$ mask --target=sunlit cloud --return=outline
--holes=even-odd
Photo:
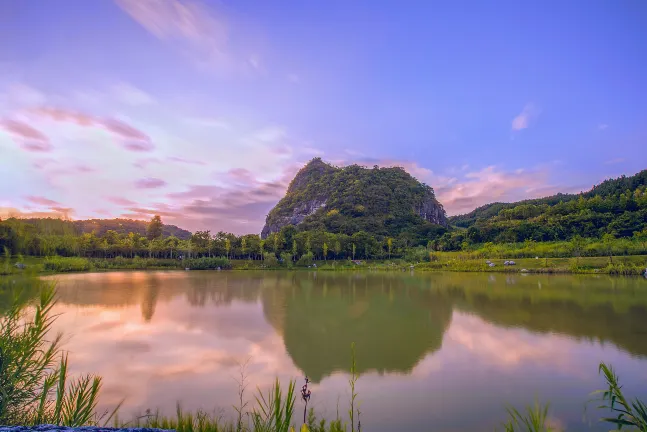
[[[116,137],[126,149],[137,152],[144,151],[151,151],[154,146],[149,136],[123,121],[113,118],[101,118],[80,112],[61,108],[51,107],[38,107],[30,110],[29,112],[35,115],[47,118],[59,122],[67,122],[86,127],[91,126],[98,127],[106,130]]]
[[[42,205],[47,207],[60,206],[60,204],[56,201],[44,197],[36,196],[27,196],[26,199],[30,202],[35,204]]]
[[[527,103],[524,107],[521,112],[512,120],[511,126],[513,131],[519,131],[525,129],[529,127],[531,122],[535,120],[538,116],[540,114],[540,110],[532,103]]]
[[[22,149],[32,152],[47,152],[51,150],[52,146],[48,137],[40,131],[25,123],[17,120],[6,119],[4,120],[0,120],[0,127],[14,137],[14,139]]]

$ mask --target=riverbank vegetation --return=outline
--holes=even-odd
[[[148,412],[131,420],[120,419],[118,415],[119,404],[110,412],[96,412],[101,389],[101,378],[88,375],[73,378],[68,375],[68,358],[60,349],[61,334],[54,337],[48,334],[56,317],[52,312],[55,301],[55,290],[51,283],[33,278],[11,279],[0,279],[0,297],[9,302],[0,314],[0,425],[32,425],[46,423],[68,426],[97,425],[112,425],[122,427],[151,427],[176,430],[182,432],[248,431],[252,432],[281,431],[341,432],[371,430],[368,426],[363,426],[360,408],[361,392],[361,377],[356,372],[356,361],[352,349],[349,363],[351,368],[348,415],[343,418],[338,414],[331,422],[318,417],[312,408],[308,410],[306,403],[312,395],[307,380],[299,393],[296,381],[290,381],[286,390],[277,380],[267,392],[259,390],[253,398],[247,395],[244,373],[241,378],[240,393],[240,406],[234,407],[232,419],[201,411],[194,413],[184,411],[179,405],[175,415],[171,416]],[[596,399],[610,415],[602,419],[614,428],[624,426],[643,431],[647,430],[647,408],[641,400],[631,400],[624,394],[617,375],[611,366],[601,363],[600,372],[606,383],[606,388],[596,393]],[[510,406],[507,421],[502,410],[502,431],[551,431],[549,405],[537,405],[523,410]],[[25,291],[35,295],[35,302],[24,296]],[[365,419],[364,424],[370,424],[370,419]],[[303,407],[303,418],[300,413]]]

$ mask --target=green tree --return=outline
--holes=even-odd
[[[241,251],[243,255],[245,255],[247,247],[247,241],[245,237],[243,236],[241,239]]]
[[[634,239],[641,243],[643,251],[642,250],[643,254],[647,248],[647,228],[645,228],[641,231],[637,231],[633,233],[633,235]]]
[[[324,260],[327,261],[328,247],[327,243],[325,241],[323,244],[323,252]]]
[[[161,237],[162,235],[163,224],[159,215],[155,215],[151,220],[148,225],[146,231],[148,240],[152,240]]]
[[[390,237],[388,238],[387,239],[387,245],[388,253],[388,257],[390,260],[392,249],[393,243],[393,239]]]
[[[227,258],[229,258],[231,249],[231,242],[229,238],[226,238],[225,241],[225,247],[226,253]]]
[[[352,243],[352,256],[353,260],[355,260],[356,248],[356,247],[355,243]]]
[[[609,256],[610,263],[613,263],[612,253],[613,251],[613,243],[615,239],[615,237],[611,234],[607,233],[602,236],[602,242],[604,249],[605,253]]]
[[[293,260],[296,259],[296,258],[298,251],[296,239],[293,239],[292,244],[292,258]]]
[[[576,262],[577,264],[578,260],[582,253],[584,246],[585,242],[583,238],[579,235],[576,235],[571,238],[570,243],[570,247],[573,254],[576,258]]]

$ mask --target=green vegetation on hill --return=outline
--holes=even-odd
[[[610,235],[616,238],[627,238],[647,228],[647,169],[633,176],[607,180],[586,192],[578,194],[559,194],[554,196],[511,203],[495,203],[480,207],[467,214],[449,218],[450,224],[459,228],[439,239],[440,248],[447,250],[458,250],[463,242],[476,243],[509,243],[529,241],[544,242],[550,241],[569,240],[577,236],[587,238],[601,238],[605,235]]]
[[[355,165],[339,168],[327,164],[319,158],[314,158],[293,179],[284,198],[270,211],[262,232],[264,238],[270,234],[279,232],[281,228],[287,225],[296,225],[299,231],[324,231],[329,233],[350,235],[363,231],[375,236],[396,236],[404,232],[410,232],[420,236],[426,236],[430,230],[435,232],[446,224],[445,211],[436,199],[432,188],[418,181],[403,169],[398,167],[388,168],[366,168]]]

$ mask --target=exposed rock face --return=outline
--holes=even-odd
[[[366,168],[354,165],[343,168],[334,167],[324,162],[319,158],[315,158],[299,171],[291,183],[285,196],[269,213],[261,233],[262,239],[288,225],[297,225],[307,222],[317,228],[325,229],[331,232],[344,232],[348,234],[361,230],[375,232],[381,224],[384,232],[390,230],[385,226],[401,226],[403,221],[410,223],[410,215],[416,215],[425,221],[447,227],[447,218],[443,207],[436,199],[432,188],[419,182],[401,168]]]
[[[295,207],[291,215],[287,216],[280,216],[275,220],[270,223],[267,221],[261,233],[261,238],[266,238],[269,234],[280,231],[283,226],[290,225],[298,225],[308,216],[312,215],[319,209],[326,206],[326,200],[314,199],[300,204]]]

